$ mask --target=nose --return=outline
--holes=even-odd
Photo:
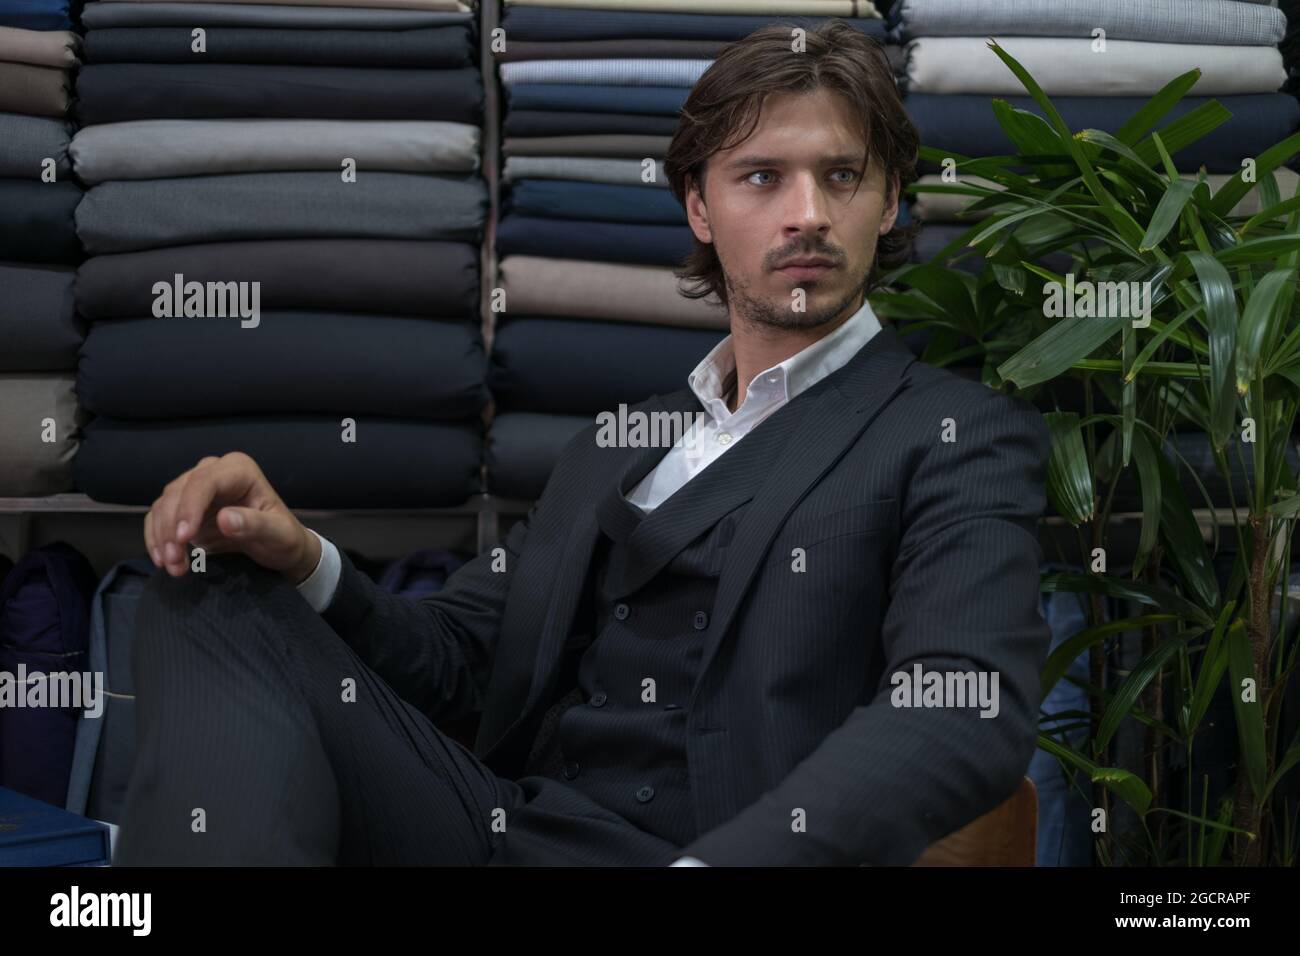
[[[786,203],[784,229],[787,235],[825,233],[830,227],[830,201],[824,184],[811,172],[803,171],[791,177],[790,184],[783,198]]]

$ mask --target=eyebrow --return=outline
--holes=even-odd
[[[729,168],[737,169],[755,167],[780,167],[786,165],[786,161],[780,158],[755,155],[746,155],[734,159],[725,165]],[[848,153],[827,157],[823,161],[826,165],[839,165],[861,166],[865,158],[864,153]]]

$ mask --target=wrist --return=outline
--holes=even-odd
[[[293,585],[299,586],[312,575],[320,563],[322,552],[320,539],[309,529],[304,526],[300,526],[300,531],[302,536],[301,557],[285,574]]]

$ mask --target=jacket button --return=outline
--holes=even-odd
[[[579,764],[575,761],[570,761],[565,764],[563,768],[563,774],[566,779],[573,779],[578,775],[579,769]]]
[[[591,698],[590,702],[592,706],[599,707],[603,706],[607,700],[607,694],[604,692],[596,692]]]
[[[653,798],[654,794],[654,788],[645,785],[636,792],[636,799],[640,802],[647,802]]]
[[[704,630],[708,624],[708,615],[703,611],[697,611],[694,616],[694,628],[698,630]]]
[[[630,615],[630,609],[628,604],[619,602],[614,609],[614,615],[619,621],[624,620]]]

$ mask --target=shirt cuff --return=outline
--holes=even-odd
[[[710,865],[694,857],[685,856],[680,858],[673,862],[670,866],[708,866]]]
[[[317,566],[309,576],[297,586],[298,591],[318,613],[323,612],[332,601],[341,573],[341,562],[337,548],[333,543],[309,528],[312,534],[316,536],[321,546],[321,554]]]

